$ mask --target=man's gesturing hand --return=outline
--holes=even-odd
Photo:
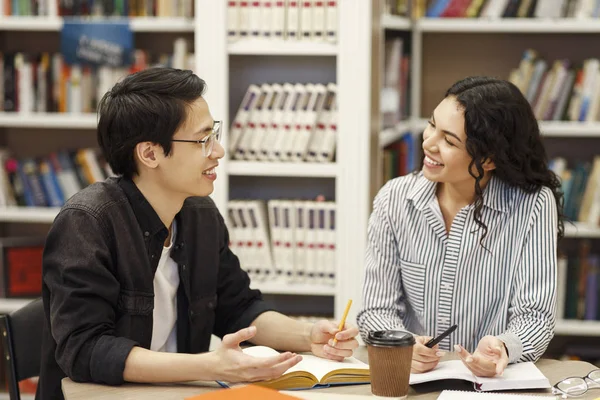
[[[215,375],[215,379],[233,383],[238,382],[251,382],[275,379],[279,377],[287,370],[301,361],[302,357],[293,353],[287,352],[274,357],[262,358],[253,357],[242,352],[239,344],[248,340],[255,336],[257,327],[251,326],[235,333],[224,336],[221,346],[217,350],[212,353],[216,359],[214,364],[216,368]]]

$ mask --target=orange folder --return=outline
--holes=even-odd
[[[282,394],[275,390],[252,385],[245,386],[231,389],[221,389],[208,393],[187,398],[184,400],[291,400],[299,398],[283,394]]]

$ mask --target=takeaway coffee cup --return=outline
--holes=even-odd
[[[408,332],[402,331],[385,330],[383,331],[373,331],[369,333],[365,341],[367,345],[371,382],[372,395],[390,400],[395,399],[406,399],[408,392],[413,348],[415,341],[413,335]]]

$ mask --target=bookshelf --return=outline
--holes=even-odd
[[[366,232],[370,201],[369,188],[371,93],[370,83],[367,78],[371,67],[370,46],[372,9],[368,1],[338,1],[338,44],[297,41],[276,41],[246,40],[228,43],[226,35],[227,2],[216,2],[212,0],[196,0],[196,7],[213,18],[196,21],[195,42],[202,51],[197,53],[198,74],[208,82],[207,100],[214,115],[229,122],[233,119],[244,91],[250,83],[277,82],[336,82],[338,89],[338,138],[335,164],[289,163],[250,163],[223,159],[218,170],[220,174],[213,197],[221,210],[225,209],[230,192],[236,192],[237,175],[252,175],[257,177],[255,195],[260,197],[261,187],[273,185],[271,177],[300,178],[298,185],[307,184],[306,178],[331,178],[338,215],[343,217],[336,218],[337,277],[336,286],[323,288],[313,285],[280,284],[275,287],[259,286],[267,293],[334,296],[334,314],[340,317],[348,298],[360,299],[361,283],[356,277],[362,275],[362,261],[366,244]],[[224,124],[223,141],[226,145],[229,124]],[[360,308],[358,304],[353,309],[352,320]],[[281,197],[287,197],[283,187]],[[305,189],[310,192],[310,182]]]

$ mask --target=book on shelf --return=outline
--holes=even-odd
[[[569,169],[566,161],[563,157],[558,157],[550,161],[549,166],[561,181],[561,190],[564,195],[564,206],[563,211],[566,218],[570,221],[575,221],[583,223],[587,226],[594,227],[600,227],[600,156],[596,156],[592,162],[578,161]]]
[[[337,87],[334,83],[318,84],[265,83],[261,85],[251,84],[245,94],[232,123],[230,132],[229,149],[234,159],[252,161],[331,162],[334,160],[337,135],[337,112],[336,101]]]
[[[561,254],[558,259],[557,272],[558,276],[557,299],[557,319],[580,320],[600,321],[600,298],[599,294],[600,282],[600,255],[592,252],[589,240],[584,240],[578,243],[578,249],[576,253]]]
[[[501,376],[491,377],[480,377],[476,376],[465,366],[461,360],[441,361],[434,369],[428,372],[418,374],[410,373],[410,385],[415,385],[427,382],[450,379],[463,380],[472,382],[475,389],[482,392],[529,389],[543,389],[551,387],[548,380],[532,362],[527,362],[512,364],[508,365]]]
[[[365,384],[370,383],[370,377],[369,368],[367,364],[353,357],[346,358],[341,362],[320,358],[311,354],[301,354],[303,358],[298,364],[284,372],[282,376],[276,379],[267,381],[253,383],[260,386],[275,389],[304,389],[344,385]],[[271,348],[264,346],[254,346],[243,349],[243,352],[255,357],[269,357],[276,356],[280,353]],[[226,382],[221,382],[224,386],[231,387],[237,386]]]
[[[410,55],[404,53],[405,46],[402,38],[394,38],[385,40],[385,54],[383,76],[383,84],[380,95],[380,107],[383,119],[383,124],[384,128],[394,126],[399,122],[408,118],[410,113],[409,90],[410,83],[409,79],[410,61]]]
[[[0,53],[0,79],[2,91],[0,95],[0,111],[28,113],[38,112],[85,113],[94,112],[98,103],[102,97],[119,79],[128,74],[151,67],[172,67],[182,69],[194,69],[194,56],[188,52],[187,42],[183,37],[174,40],[174,51],[173,55],[161,54],[152,54],[143,50],[135,50],[132,58],[134,62],[131,66],[123,68],[113,68],[106,66],[93,67],[81,64],[67,64],[60,53]]]
[[[518,87],[530,103],[538,120],[591,122],[600,120],[600,61],[596,58],[585,59],[581,65],[573,63],[567,59],[561,59],[549,62],[533,49],[526,49],[518,66],[509,73],[508,80]]]
[[[396,177],[403,176],[414,171],[417,167],[417,157],[415,145],[415,140],[411,132],[406,132],[401,138],[385,147],[383,151],[383,182],[385,182]]]
[[[235,0],[228,1],[227,18],[227,25],[228,41],[233,42],[240,39],[254,39],[326,42],[336,43],[337,39],[338,19],[337,1],[329,1],[311,0],[297,1],[293,0],[279,1],[264,0],[258,1],[248,1]]]
[[[35,236],[29,237],[6,237],[0,238],[0,298],[31,298],[41,296],[42,280],[42,256],[45,239],[45,237]]]
[[[89,184],[103,180],[114,175],[107,162],[97,149],[85,148],[74,150],[63,150],[51,153],[49,155],[35,158],[11,158],[8,151],[0,149],[0,207],[14,206],[37,207],[61,207],[67,199]]]
[[[412,14],[414,18],[420,18],[424,16],[431,18],[484,18],[488,19],[511,18],[543,18],[547,19],[568,18],[587,19],[600,17],[600,9],[594,1],[586,0],[428,0],[414,0]]]
[[[280,200],[274,199],[267,202],[256,200],[233,200],[228,203],[227,220],[230,237],[230,248],[239,257],[241,266],[247,271],[253,282],[269,282],[299,284],[316,284],[333,286],[335,282],[336,255],[335,250],[336,233],[335,226],[335,203],[325,201]]]
[[[3,16],[38,16],[95,17],[177,17],[194,18],[194,0],[131,0],[127,1],[119,0],[85,1],[79,0],[3,0]]]

